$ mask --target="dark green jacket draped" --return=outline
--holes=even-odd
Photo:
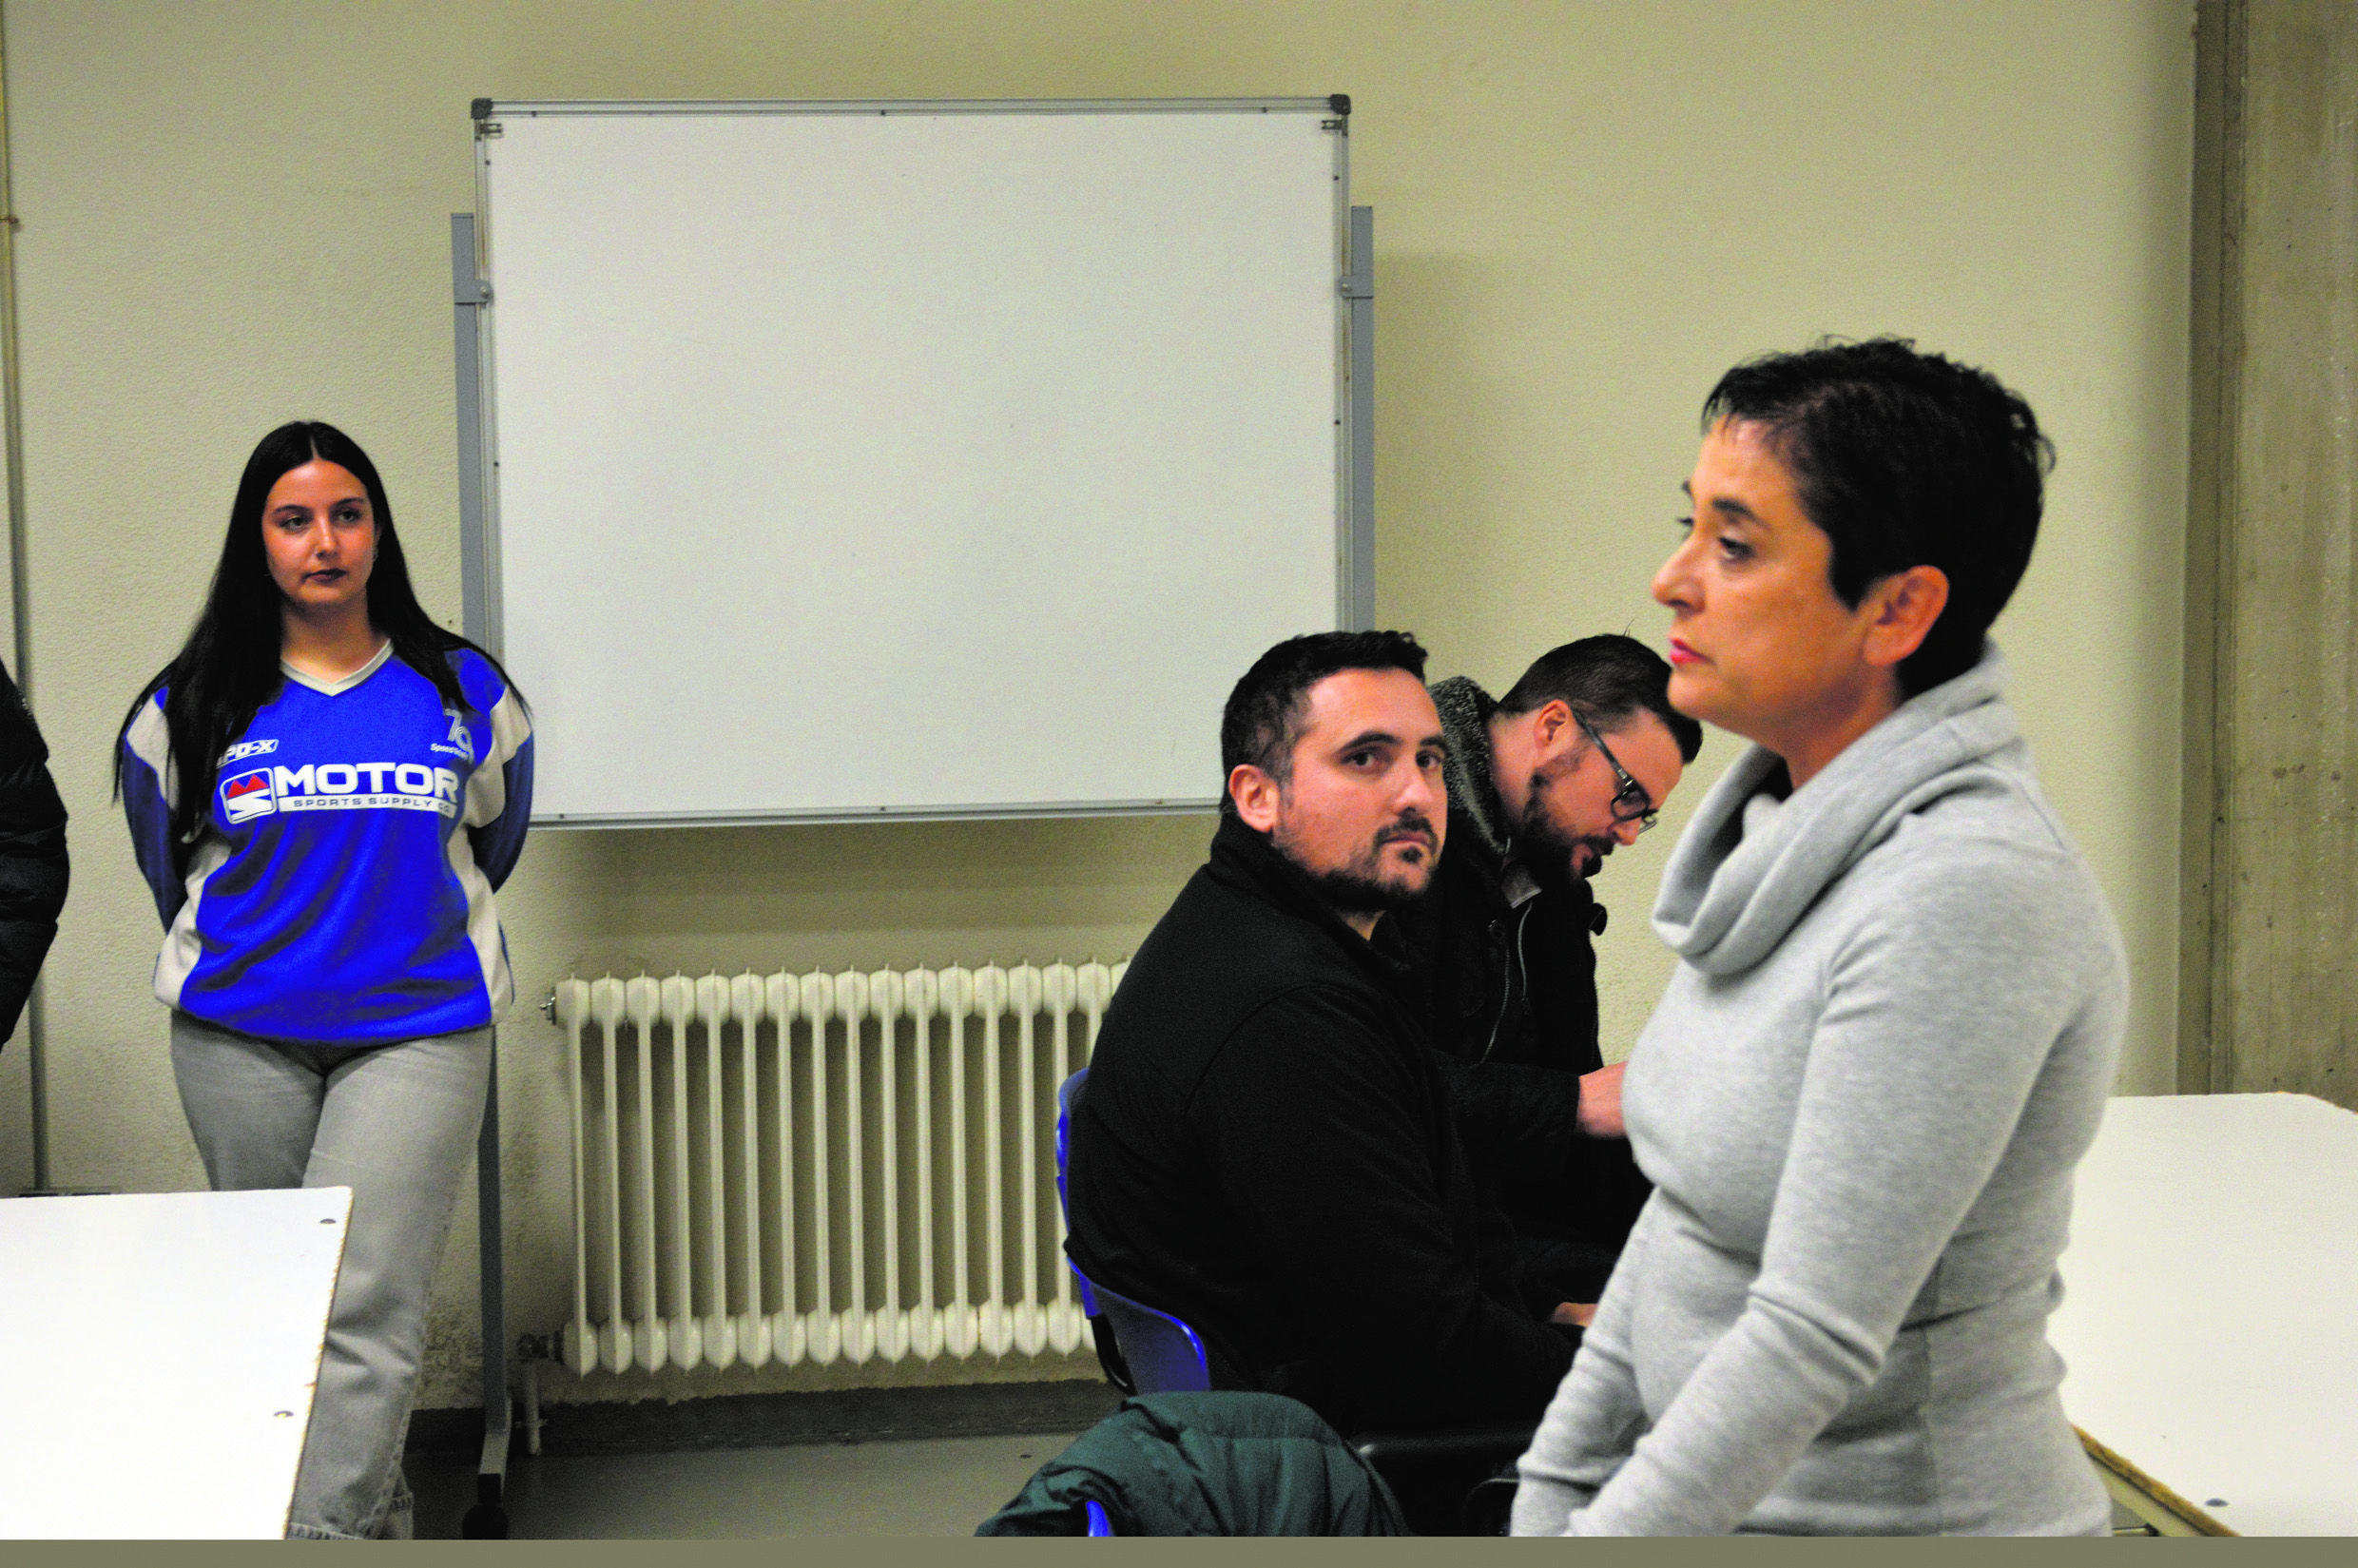
[[[1306,1405],[1283,1396],[1248,1391],[1151,1394],[1132,1398],[1037,1471],[1017,1496],[976,1529],[977,1536],[1077,1536],[1087,1534],[1086,1500],[1097,1500],[1119,1536],[1406,1536],[1409,1532],[1391,1492],[1362,1458]]]

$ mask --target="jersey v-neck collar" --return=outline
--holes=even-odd
[[[394,652],[391,639],[387,638],[371,660],[361,668],[335,681],[324,681],[300,670],[282,659],[280,667],[282,674],[287,680],[326,696],[336,696],[358,687],[387,662]]]

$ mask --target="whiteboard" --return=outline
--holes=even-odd
[[[1201,809],[1221,792],[1217,724],[1228,687],[1261,651],[1285,636],[1341,626],[1366,598],[1351,539],[1345,115],[1323,99],[1170,104],[477,104],[483,494],[476,632],[503,657],[536,713],[536,824],[600,825]]]

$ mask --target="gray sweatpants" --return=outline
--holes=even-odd
[[[172,1016],[172,1057],[183,1106],[214,1191],[346,1186],[354,1191],[351,1220],[291,1515],[289,1537],[349,1539],[410,1535],[410,1496],[399,1463],[419,1365],[429,1290],[445,1241],[459,1181],[478,1129],[485,1098],[492,1033],[484,1029],[375,1047],[300,1045],[262,1040],[219,1028],[176,1010]]]

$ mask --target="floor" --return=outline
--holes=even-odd
[[[511,1539],[735,1539],[860,1535],[963,1537],[1017,1492],[1037,1466],[1062,1450],[1075,1434],[797,1444],[628,1454],[514,1456],[506,1493]],[[419,1539],[457,1539],[462,1518],[475,1499],[474,1453],[413,1450],[406,1462],[416,1500],[416,1527]],[[2150,1536],[2151,1530],[2116,1504],[2114,1534]]]
[[[726,1539],[852,1535],[964,1536],[1015,1494],[1039,1464],[1062,1450],[1075,1434],[823,1443],[617,1455],[515,1455],[511,1462],[507,1501],[512,1539]],[[407,1469],[417,1499],[416,1525],[419,1539],[454,1539],[474,1498],[475,1454],[449,1450],[410,1453]]]

